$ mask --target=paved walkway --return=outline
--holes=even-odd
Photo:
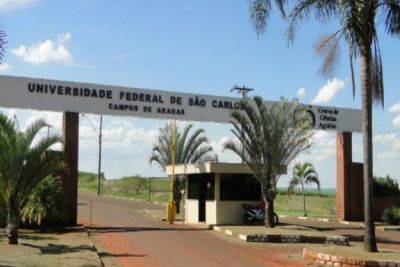
[[[280,223],[275,229],[267,228],[262,226],[236,225],[224,225],[219,227],[221,232],[224,233],[226,229],[237,234],[247,235],[258,234],[284,234],[288,233],[293,234],[298,234],[312,236],[347,236],[351,242],[363,242],[364,226],[362,222],[340,222],[336,220],[325,221],[312,218],[304,219],[289,217],[280,217]],[[390,231],[385,231],[383,225],[379,224],[376,227],[376,235],[378,246],[378,248],[395,249],[400,251],[400,231],[400,227],[395,227]],[[160,219],[165,219],[165,210],[145,209],[146,212]],[[176,223],[178,224],[182,224],[182,214],[179,214]]]
[[[336,221],[328,222],[322,222],[315,219],[309,219],[305,220],[296,218],[282,218],[281,221],[284,225],[301,225],[309,228],[319,233],[323,233],[327,235],[340,235],[349,237],[350,241],[362,242],[364,234],[364,224],[359,222],[340,222]],[[400,250],[400,231],[384,231],[384,227],[381,225],[377,225],[375,229],[378,247],[396,249]]]
[[[238,234],[248,235],[257,234],[287,234],[311,236],[347,236],[353,245],[363,240],[364,228],[362,224],[357,222],[343,223],[336,221],[322,221],[315,219],[303,219],[287,217],[281,217],[279,225],[273,229],[260,226],[228,225],[220,226],[220,233],[213,231],[204,231],[209,227],[205,225],[186,225],[181,218],[183,214],[179,214],[174,226],[161,221],[165,218],[165,205],[142,201],[143,202],[93,197],[97,206],[101,205],[106,216],[95,215],[93,221],[96,225],[90,228],[94,240],[100,248],[100,254],[105,261],[105,266],[185,266],[189,261],[194,266],[219,266],[232,265],[232,259],[236,266],[260,266],[305,266],[301,256],[302,249],[311,245],[299,244],[279,244],[275,243],[265,244],[246,243],[238,238]],[[379,250],[392,249],[400,251],[400,231],[384,231],[382,226],[376,226],[376,234]],[[81,213],[87,213],[84,208],[92,197],[86,195],[81,205]],[[170,262],[176,250],[180,251],[181,262]],[[226,232],[236,233],[232,236],[221,234]],[[142,217],[140,213],[147,216],[151,221]],[[210,249],[220,255],[215,257]],[[204,262],[204,254],[210,259]],[[192,244],[189,240],[196,240],[196,244]],[[131,215],[123,215],[126,211]],[[179,248],[173,249],[179,243]],[[87,215],[80,217],[87,219]],[[117,215],[111,215],[114,211]]]
[[[213,231],[180,224],[170,225],[143,212],[143,209],[165,211],[165,206],[154,206],[150,203],[98,197],[91,195],[79,194],[79,217],[83,222],[88,222],[90,201],[94,201],[92,224],[88,226],[90,235],[96,246],[105,265],[109,266],[180,267],[213,266],[217,267],[224,266],[263,267],[267,266],[280,267],[294,267],[307,266],[302,259],[302,248],[298,245],[247,244],[221,235]]]

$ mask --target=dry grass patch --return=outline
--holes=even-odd
[[[49,266],[84,266],[88,267],[101,266],[101,263],[95,250],[86,233],[83,229],[75,229],[74,231],[51,233],[42,233],[30,230],[20,230],[19,245],[8,245],[8,241],[4,233],[4,229],[0,229],[1,233],[0,238],[0,266]]]

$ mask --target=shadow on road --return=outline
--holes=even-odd
[[[388,244],[400,244],[400,241],[388,238],[380,237],[376,237],[376,241],[379,243]],[[350,241],[359,242],[363,242],[364,235],[358,235],[344,234],[342,235],[348,237]]]
[[[116,254],[105,252],[101,252],[97,254],[102,258],[105,257],[147,257],[147,255],[143,254],[136,254],[122,253]]]
[[[45,240],[57,240],[57,238],[46,236],[31,235],[27,234],[23,234],[18,236],[21,241],[26,240],[36,241]]]
[[[88,226],[87,229],[90,233],[117,233],[122,232],[120,233],[129,232],[152,231],[208,231],[211,229],[193,228],[176,228],[170,227],[172,228],[151,227],[98,227]]]
[[[49,244],[46,246],[41,246],[24,243],[20,243],[24,246],[25,246],[38,249],[44,254],[52,254],[54,255],[68,253],[73,253],[83,251],[91,251],[96,252],[94,248],[90,246],[85,245],[77,246],[58,245],[56,244]]]

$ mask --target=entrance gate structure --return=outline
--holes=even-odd
[[[0,75],[0,106],[5,107],[63,112],[63,122],[62,131],[64,156],[69,168],[62,178],[63,185],[67,198],[67,211],[69,215],[69,224],[73,225],[77,223],[77,191],[79,136],[79,113],[102,114],[122,116],[132,116],[146,118],[171,119],[223,123],[230,123],[230,111],[240,109],[241,98],[226,97],[197,94],[192,94],[154,90],[74,82]],[[363,213],[362,190],[357,190],[362,188],[362,167],[358,164],[352,162],[352,132],[361,132],[361,110],[312,105],[306,106],[315,129],[337,131],[337,190],[336,205],[338,218],[347,220],[358,219]],[[266,101],[267,105],[274,102]]]

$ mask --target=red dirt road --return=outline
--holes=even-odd
[[[252,244],[242,242],[212,231],[190,226],[172,225],[160,221],[143,212],[143,208],[158,209],[164,209],[164,206],[154,204],[146,202],[140,202],[98,197],[90,194],[80,192],[78,213],[79,221],[87,225],[90,219],[90,201],[93,200],[93,209],[92,226],[88,225],[95,246],[104,250],[99,253],[106,266],[141,266],[145,267],[162,266],[168,267],[239,266],[253,267],[264,266],[277,266],[294,267],[307,266],[301,259],[301,247],[289,245]]]

